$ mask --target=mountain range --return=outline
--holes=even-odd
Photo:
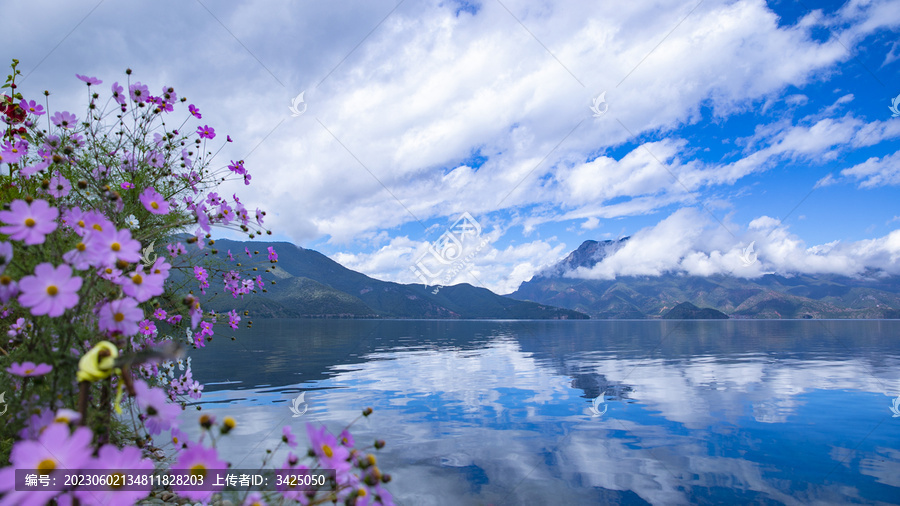
[[[614,241],[587,241],[559,262],[541,271],[511,294],[501,295],[466,283],[438,288],[418,284],[404,284],[378,280],[347,268],[316,251],[284,242],[218,240],[200,252],[208,266],[228,267],[224,260],[229,250],[245,268],[255,266],[264,283],[252,296],[235,299],[229,294],[212,292],[200,296],[196,281],[184,274],[173,276],[174,283],[182,282],[199,297],[204,309],[249,311],[254,317],[389,318],[455,319],[586,319],[705,318],[863,318],[871,319],[900,318],[900,276],[872,276],[857,278],[832,275],[806,275],[786,276],[771,274],[752,279],[721,275],[701,276],[668,273],[657,276],[620,276],[613,279],[587,279],[572,277],[572,272],[581,267],[590,269],[625,244],[628,237]],[[278,252],[278,263],[267,262],[266,249],[271,246]],[[245,249],[254,256],[246,258]]]
[[[626,319],[659,318],[683,302],[720,311],[732,318],[900,318],[900,277],[873,273],[861,278],[832,275],[806,275],[786,276],[771,274],[752,279],[721,275],[701,276],[668,273],[657,276],[620,276],[613,279],[588,279],[572,277],[572,272],[581,267],[590,269],[625,244],[628,237],[614,241],[587,241],[560,262],[540,272],[508,296],[514,298],[548,304],[584,312],[594,318],[619,318]]]
[[[257,267],[253,274],[262,276],[265,289],[256,285],[256,294],[235,299],[231,294],[207,290],[207,294],[201,295],[194,280],[185,273],[173,277],[174,284],[183,283],[199,297],[204,310],[227,311],[233,309],[250,312],[253,317],[391,318],[464,319],[588,319],[584,313],[498,295],[486,289],[465,284],[443,287],[438,290],[421,284],[402,284],[378,280],[344,267],[321,253],[285,242],[239,241],[219,239],[200,252],[206,265],[230,269],[224,261],[229,251],[246,267]],[[277,264],[267,261],[267,249],[270,245],[278,253]],[[221,284],[221,280],[210,281],[210,285]],[[247,258],[245,247],[254,257]]]

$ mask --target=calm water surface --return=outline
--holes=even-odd
[[[380,467],[395,478],[387,487],[402,505],[509,504],[900,504],[900,417],[892,417],[892,400],[900,395],[900,321],[501,321],[259,320],[251,331],[235,331],[235,342],[220,334],[204,349],[193,353],[194,377],[207,385],[201,403],[203,412],[236,418],[239,427],[218,448],[234,468],[257,468],[266,449],[276,447],[283,425],[290,425],[305,445],[305,422],[327,425],[335,434],[369,405],[375,413],[352,426],[358,444],[380,438],[389,444],[378,452]],[[289,403],[303,391],[309,411],[293,418]],[[182,425],[195,428],[199,411],[186,410]],[[286,454],[280,449],[274,460],[280,465]]]

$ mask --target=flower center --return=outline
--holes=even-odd
[[[56,468],[56,462],[51,459],[44,459],[38,464],[37,468],[40,473],[46,475],[48,474]]]
[[[27,217],[24,223],[27,227],[33,227],[37,224],[36,223],[34,219],[29,217],[28,219]]]
[[[84,252],[86,249],[86,245],[82,242],[81,242],[77,244],[76,249],[80,252]]]
[[[54,285],[51,285],[47,286],[46,291],[48,295],[53,296],[57,295],[58,291],[59,291],[57,287]]]
[[[333,451],[329,445],[325,444],[323,446],[322,444],[322,449],[326,456],[330,458],[333,457]]]
[[[120,251],[121,247],[119,243],[117,242],[113,242],[111,245],[111,249],[116,252]]]
[[[147,414],[150,416],[154,416],[159,412],[152,406],[148,406],[147,410]]]
[[[205,477],[206,475],[206,467],[202,464],[198,463],[191,467],[190,470],[192,475],[200,476],[201,477]]]
[[[119,312],[117,313],[115,313],[113,317],[114,321],[118,322],[122,322],[124,319],[125,318],[123,313]]]
[[[137,285],[143,284],[142,283],[142,276],[139,274],[135,274],[132,278],[133,283]]]
[[[27,369],[23,372],[25,372],[25,375],[29,375],[35,370],[33,369]]]
[[[151,202],[151,206],[154,210],[159,209],[159,207],[158,203],[154,201],[155,202]]]
[[[86,226],[85,222],[82,220],[80,220],[76,223],[82,228]]]
[[[12,281],[11,277],[4,275],[0,277],[0,285],[7,286],[12,282]]]
[[[102,231],[102,226],[98,224],[95,224],[91,227],[94,229],[98,231]]]

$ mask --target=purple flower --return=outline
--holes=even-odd
[[[278,256],[273,247],[269,246],[267,249],[268,253],[269,253],[268,258],[270,262],[274,262],[278,260]]]
[[[286,499],[290,501],[297,501],[304,506],[310,504],[310,499],[307,495],[307,491],[302,489],[295,483],[286,481],[279,485],[276,483],[276,490]],[[299,458],[291,452],[288,452],[286,460],[277,471],[281,475],[309,471],[307,467],[299,464]]]
[[[117,83],[119,82],[114,82],[111,86],[111,91],[113,95],[113,99],[118,103],[123,106],[126,104],[126,100],[124,96],[124,88]]]
[[[124,446],[121,450],[113,445],[108,444],[101,447],[96,458],[92,458],[84,467],[96,470],[107,470],[109,474],[124,475],[133,470],[144,471],[154,471],[154,464],[148,459],[142,458],[141,450],[133,446]],[[147,496],[147,490],[133,490],[126,487],[122,489],[114,487],[103,489],[93,489],[89,491],[77,490],[73,494],[84,504],[93,504],[107,506],[130,506],[137,503],[141,499]]]
[[[203,127],[199,127],[197,132],[201,138],[213,139],[215,136],[215,132],[214,128],[207,126],[209,125],[204,125]]]
[[[66,111],[55,113],[51,118],[52,123],[57,126],[67,129],[73,127],[77,119],[75,115]]]
[[[18,300],[22,306],[31,308],[31,315],[48,315],[52,317],[57,317],[63,315],[64,311],[77,305],[79,298],[76,292],[82,287],[82,277],[72,276],[72,268],[64,263],[55,269],[51,263],[44,262],[35,267],[35,275],[26,276],[19,281],[20,294]]]
[[[98,325],[101,330],[109,332],[118,332],[125,336],[131,336],[139,331],[138,321],[142,319],[144,315],[142,310],[138,306],[138,302],[134,299],[125,296],[125,298],[111,301],[102,305],[98,313]]]
[[[151,335],[158,330],[155,325],[150,319],[145,319],[139,323],[139,330],[141,334],[146,335]]]
[[[348,450],[338,442],[336,438],[323,426],[318,429],[314,428],[312,424],[307,423],[307,434],[313,451],[319,462],[321,467],[327,469],[335,469],[338,477],[349,471],[351,465],[348,460],[350,455]]]
[[[192,115],[198,119],[199,119],[203,118],[199,110],[193,104],[189,104],[189,111]]]
[[[64,197],[69,194],[71,187],[71,183],[57,171],[50,179],[50,185],[47,191],[50,195],[58,199]]]
[[[17,283],[7,276],[0,276],[0,303],[5,304],[12,298],[17,296],[19,292],[18,285]]]
[[[136,186],[133,183],[129,182],[124,182],[119,186],[123,189],[132,189]]]
[[[43,504],[59,494],[59,491],[14,491],[15,469],[38,469],[46,471],[84,468],[92,453],[91,442],[93,435],[88,427],[79,427],[71,435],[68,425],[60,423],[52,423],[42,432],[37,440],[23,440],[16,443],[10,453],[10,466],[0,470],[0,492],[6,492],[3,498],[3,504]]]
[[[226,137],[226,141],[229,142],[233,142],[232,137],[231,139],[230,135],[227,135]]]
[[[292,432],[290,426],[284,426],[282,432],[283,433],[282,437],[282,441],[286,443],[289,447],[294,448],[297,446],[297,441],[296,437]]]
[[[237,174],[242,175],[246,173],[246,169],[244,167],[244,161],[242,160],[237,162],[232,161],[230,165],[228,165],[228,169]]]
[[[192,475],[202,476],[204,479],[204,483],[212,483],[211,477],[207,476],[210,470],[227,469],[227,463],[219,459],[215,448],[207,448],[197,445],[191,445],[185,451],[181,452],[177,461],[172,467],[172,469],[182,469],[189,470]],[[209,498],[212,494],[212,490],[182,490],[177,487],[173,487],[179,494],[192,500],[203,501]]]
[[[144,302],[155,296],[161,295],[164,291],[163,286],[166,276],[159,275],[155,275],[151,273],[144,273],[142,268],[135,271],[130,275],[123,276],[120,282],[123,292],[127,295],[134,298],[139,302]]]
[[[178,415],[181,413],[181,409],[178,405],[168,402],[166,394],[162,389],[149,387],[143,380],[135,380],[134,384],[136,396],[136,401],[142,412],[141,416],[148,431],[151,435],[156,435],[170,428],[177,419]]]
[[[145,85],[141,84],[139,81],[129,86],[130,95],[133,101],[141,103],[145,103],[150,96],[149,92],[149,88]]]
[[[228,312],[229,320],[229,326],[233,329],[238,329],[238,324],[241,320],[241,317],[237,314],[236,310],[232,310]]]
[[[23,100],[20,103],[20,108],[24,110],[28,113],[38,116],[45,114],[45,112],[42,105],[37,104],[34,100],[29,101]]]
[[[20,364],[17,362],[13,362],[10,367],[5,370],[13,375],[25,377],[34,377],[43,375],[48,373],[53,369],[51,365],[43,363],[37,365],[32,362],[24,362]]]
[[[0,233],[8,234],[12,240],[23,240],[26,245],[43,244],[45,236],[57,228],[56,220],[59,215],[59,211],[55,207],[51,207],[45,200],[34,200],[30,205],[23,200],[16,200],[11,203],[9,211],[0,211],[0,220],[10,225],[0,228]]]
[[[113,227],[104,227],[102,231],[91,233],[91,244],[96,254],[96,264],[99,266],[112,266],[119,260],[130,263],[138,262],[141,258],[140,253],[141,246],[140,242],[132,238],[130,229],[124,228],[121,230],[117,230]]]
[[[102,84],[101,80],[95,77],[90,77],[82,75],[76,74],[76,77],[84,82],[89,86]]]
[[[157,319],[158,320],[162,320],[166,319],[167,315],[167,313],[164,309],[160,308],[158,308],[153,312],[153,317]]]
[[[148,187],[140,194],[139,198],[141,202],[147,210],[153,214],[161,215],[169,213],[169,202],[152,187]]]

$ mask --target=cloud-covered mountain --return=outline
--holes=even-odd
[[[870,270],[865,276],[853,277],[828,274],[787,276],[775,274],[765,274],[755,278],[744,278],[732,275],[719,274],[704,276],[667,272],[652,276],[618,276],[607,279],[587,279],[584,273],[601,271],[604,263],[626,251],[629,237],[615,241],[586,241],[562,260],[521,285],[510,297],[563,307],[584,312],[595,318],[648,318],[661,317],[681,303],[689,302],[697,306],[713,308],[736,318],[900,318],[900,276]]]

